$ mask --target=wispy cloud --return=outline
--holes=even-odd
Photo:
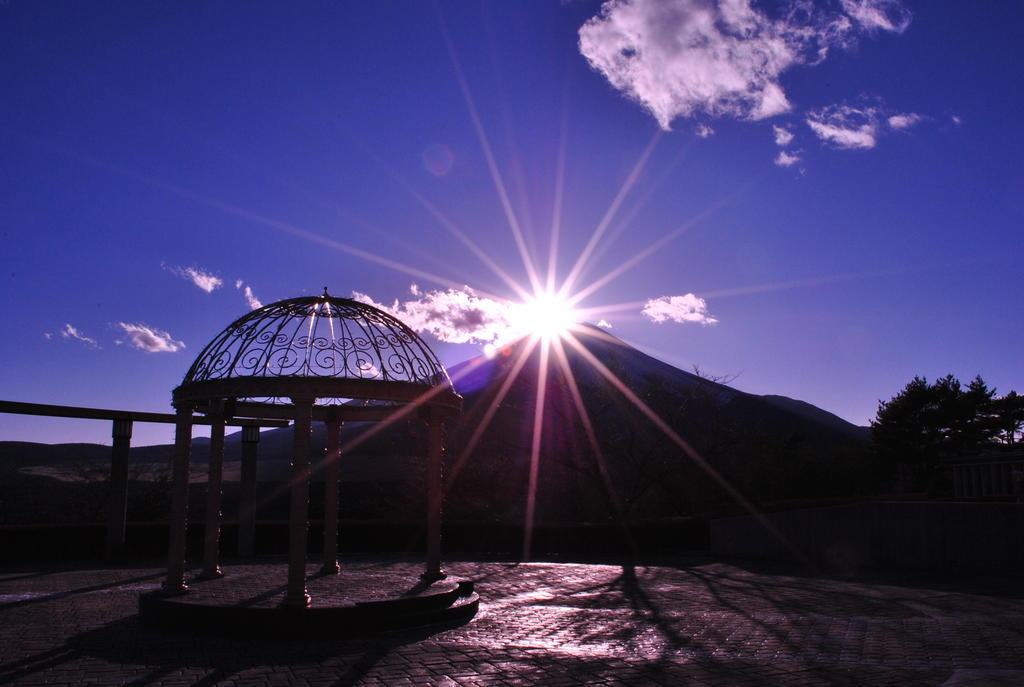
[[[215,289],[220,288],[223,284],[222,279],[198,267],[181,267],[162,263],[161,266],[169,272],[189,281],[199,288],[208,293],[212,293]]]
[[[878,138],[888,130],[904,130],[914,125],[923,119],[922,115],[914,113],[894,113],[876,98],[870,100],[879,104],[853,106],[845,104],[833,105],[809,112],[805,120],[807,124],[820,140],[834,147],[844,149],[870,149],[876,146]]]
[[[254,294],[250,286],[246,285],[243,290],[243,294],[249,307],[254,310],[263,307],[262,303]]]
[[[774,164],[781,167],[789,167],[801,161],[801,158],[798,151],[791,153],[784,150],[779,152],[774,159]]]
[[[878,30],[901,33],[907,29],[911,20],[911,13],[897,0],[842,0],[843,9],[847,14],[869,32]]]
[[[719,321],[709,314],[705,300],[691,293],[680,296],[665,296],[648,300],[641,313],[654,322],[659,324],[670,320],[679,323],[698,323],[706,325],[714,325]]]
[[[66,340],[77,341],[91,348],[100,348],[96,340],[85,335],[70,323],[66,323],[60,334]],[[49,338],[49,335],[43,335]]]
[[[699,123],[695,128],[694,132],[698,137],[703,138],[707,138],[714,135],[715,131],[712,127],[705,123]]]
[[[377,302],[365,293],[353,292],[353,299],[372,305],[397,317],[416,332],[427,333],[444,342],[492,344],[503,343],[513,338],[512,332],[515,328],[515,317],[512,304],[479,296],[468,285],[458,289],[422,291],[415,284],[409,289],[414,298],[401,303],[397,300],[390,306]]]
[[[175,352],[186,347],[183,342],[175,340],[168,332],[139,323],[132,323],[118,322],[117,326],[123,330],[126,339],[118,340],[118,344],[126,342],[135,348],[151,353],[160,352]]]
[[[238,279],[234,283],[236,290],[241,290],[248,306],[252,310],[253,310],[263,307],[263,303],[256,297],[250,285],[245,285],[244,280]]]
[[[846,105],[832,105],[809,113],[805,121],[819,139],[842,149],[869,149],[875,147],[879,131],[880,119],[878,108],[869,106],[857,107]]]
[[[792,107],[779,81],[780,74],[796,64],[815,64],[825,59],[831,47],[850,47],[860,35],[884,31],[900,33],[909,25],[910,13],[896,0],[842,0],[839,6],[795,0],[773,16],[752,7],[750,0],[606,0],[599,14],[586,22],[579,31],[579,49],[589,63],[616,88],[645,107],[666,131],[674,119],[702,113],[709,116],[759,120],[789,111]]]
[[[776,145],[783,147],[787,146],[794,140],[794,135],[791,130],[783,126],[773,125],[773,132]]]
[[[889,116],[887,121],[890,127],[897,130],[902,130],[910,128],[920,122],[924,118],[920,115],[915,113],[908,113],[904,114],[897,114]]]

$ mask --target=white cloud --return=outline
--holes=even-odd
[[[805,121],[819,139],[836,147],[846,149],[870,149],[876,145],[879,126],[879,113],[877,108],[871,107],[860,108],[844,105],[835,105],[810,112]]]
[[[252,288],[248,285],[244,285],[244,281],[240,279],[236,279],[234,283],[236,290],[243,290],[243,294],[247,304],[250,309],[253,310],[263,307],[263,303],[255,296]]]
[[[352,298],[388,312],[398,318],[415,331],[429,333],[441,341],[457,343],[501,344],[516,338],[515,313],[513,304],[478,296],[470,287],[440,291],[423,291],[415,286],[409,290],[416,298],[400,303],[396,300],[391,307],[377,302],[365,294],[353,291]]]
[[[774,139],[777,146],[784,147],[793,141],[794,135],[790,130],[782,126],[774,125],[773,127]]]
[[[887,121],[889,126],[894,129],[901,130],[907,129],[919,123],[924,118],[920,115],[915,113],[902,113],[889,116]]]
[[[845,12],[868,31],[883,30],[902,34],[909,26],[911,19],[911,13],[897,0],[842,0],[842,5]]]
[[[641,313],[656,323],[663,323],[669,320],[679,323],[689,322],[710,325],[716,324],[719,320],[709,315],[705,300],[690,293],[680,296],[665,296],[648,300]]]
[[[75,327],[69,323],[66,323],[63,330],[61,330],[61,335],[63,339],[78,341],[91,348],[99,348],[98,342],[96,340],[85,335]],[[43,335],[49,339],[51,335]]]
[[[598,327],[606,329],[612,329],[613,327],[609,322],[604,319],[601,319],[597,324]]]
[[[43,335],[44,339],[48,340],[52,340],[53,334],[49,332],[44,332]]]
[[[162,263],[161,266],[166,270],[182,278],[190,281],[196,286],[206,292],[210,293],[223,285],[223,281],[218,277],[199,268],[193,267],[188,267],[184,268],[177,266],[169,265]]]
[[[703,138],[707,138],[714,134],[715,132],[713,128],[705,123],[699,123],[695,128],[695,134],[699,137]]]
[[[863,98],[870,103],[854,106],[844,104],[825,107],[808,113],[805,121],[820,140],[838,148],[849,149],[869,149],[875,147],[880,136],[888,130],[906,130],[926,118],[918,113],[898,113],[885,106],[879,98]]]
[[[351,298],[356,301],[367,304],[397,317],[400,310],[400,305],[397,299],[391,307],[383,303],[375,301],[372,297],[367,294],[356,291],[351,292]]]
[[[842,0],[841,11],[805,0],[794,0],[775,18],[751,6],[751,0],[605,0],[600,12],[579,29],[579,49],[592,67],[603,74],[612,85],[646,108],[666,131],[675,118],[701,114],[757,120],[787,112],[792,108],[779,82],[780,75],[795,64],[816,64],[824,59],[832,46],[852,46],[858,34],[885,30],[899,33],[906,29],[910,15],[897,0]]]
[[[185,347],[185,343],[173,339],[168,332],[139,323],[132,323],[118,322],[117,326],[124,331],[126,339],[117,341],[122,344],[125,340],[135,348],[151,353],[158,352],[175,352]]]
[[[786,151],[779,151],[773,162],[778,166],[783,167],[788,167],[793,165],[802,160],[799,154],[800,150],[792,154]]]
[[[246,285],[243,292],[244,296],[249,307],[253,310],[263,307],[263,305],[259,299],[255,296],[250,286]]]
[[[956,115],[951,115],[951,120],[955,125],[959,126],[962,124],[962,120],[960,116]]]

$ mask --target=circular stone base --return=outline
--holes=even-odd
[[[363,563],[343,566],[339,574],[319,574],[319,566],[307,566],[306,589],[313,601],[308,608],[282,606],[286,591],[287,565],[277,564],[224,566],[224,578],[190,580],[188,593],[169,597],[158,591],[140,595],[140,620],[148,625],[199,632],[242,636],[287,637],[307,636],[326,637],[353,636],[377,631],[408,628],[438,623],[457,623],[467,621],[475,615],[480,602],[471,581],[449,578],[433,581],[421,579],[422,567],[407,563]]]

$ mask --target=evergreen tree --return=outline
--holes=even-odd
[[[893,462],[914,466],[919,477],[931,484],[940,467],[951,459],[976,454],[1001,444],[1014,444],[1024,427],[1024,399],[1012,391],[1002,398],[996,397],[996,389],[989,387],[979,374],[965,387],[951,374],[930,383],[924,377],[915,377],[898,394],[888,401],[880,401],[876,417],[871,424],[871,437],[879,454]]]
[[[925,378],[915,376],[898,394],[888,401],[880,401],[876,417],[871,424],[871,437],[880,453],[897,462],[916,463],[926,463],[937,451],[940,439],[936,421],[937,407],[936,394]]]
[[[1018,442],[1024,425],[1024,396],[1020,396],[1015,391],[1011,391],[1002,398],[993,399],[994,414],[993,423],[995,435],[1001,443],[1012,445]]]
[[[956,403],[958,408],[957,419],[958,423],[955,429],[955,435],[951,437],[951,452],[955,455],[975,453],[992,443],[997,431],[996,421],[995,388],[990,389],[979,374],[958,397]]]

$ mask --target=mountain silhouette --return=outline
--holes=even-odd
[[[545,382],[546,395],[542,413],[536,413],[541,354],[538,345],[527,357],[524,341],[507,347],[492,357],[482,356],[454,365],[448,370],[464,400],[463,415],[448,428],[446,440],[446,518],[520,523],[527,509],[531,468],[536,445],[536,518],[545,521],[606,521],[617,517],[631,520],[699,515],[730,506],[730,500],[703,469],[648,416],[652,413],[688,444],[711,468],[754,502],[850,494],[870,488],[871,465],[866,448],[867,431],[811,404],[782,396],[749,394],[659,361],[597,327],[583,326],[575,335],[586,353],[564,344],[565,364],[552,352]],[[343,517],[418,518],[422,512],[422,427],[415,419],[399,421],[347,452],[341,462]],[[38,470],[39,466],[65,467],[109,461],[109,447],[90,444],[45,445],[22,442],[0,442],[0,461],[9,468]],[[287,480],[293,442],[290,427],[261,432],[259,473],[261,483]],[[155,471],[169,466],[173,445],[132,447],[132,463]],[[226,436],[226,479],[236,479],[241,453],[240,431]],[[193,448],[194,471],[201,479],[209,454],[209,440],[197,438]],[[590,362],[594,359],[647,407],[642,409]],[[362,422],[343,427],[343,443],[351,442],[369,427]],[[321,456],[326,440],[323,425],[315,425],[310,445]],[[534,430],[538,417],[543,428],[535,442]],[[586,414],[578,407],[574,383]]]
[[[552,353],[547,377],[542,436],[538,446],[537,517],[549,520],[603,520],[613,516],[634,519],[687,516],[730,503],[714,480],[647,416],[652,412],[730,483],[754,501],[829,496],[870,488],[871,466],[866,451],[867,430],[808,403],[784,397],[749,394],[677,368],[644,353],[597,327],[583,326],[575,335],[586,354],[565,344],[565,365]],[[534,350],[499,404],[497,396],[514,370],[525,343],[520,342],[489,359],[477,358],[452,367],[449,371],[464,397],[464,412],[451,436],[450,462],[457,462],[490,410],[491,419],[454,477],[452,508],[460,517],[501,519],[522,516],[528,487],[538,381],[540,351]],[[591,356],[646,406],[646,411],[629,399],[590,360]],[[570,374],[595,434],[588,437],[570,380]]]

